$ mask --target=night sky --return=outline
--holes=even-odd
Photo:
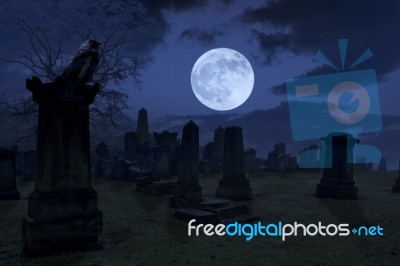
[[[398,31],[400,3],[396,1],[357,0],[351,1],[340,0],[336,1],[305,0],[267,1],[257,0],[241,1],[237,0],[211,1],[204,0],[108,1],[104,0],[90,1],[43,1],[1,1],[0,9],[27,18],[44,27],[53,34],[54,40],[64,39],[65,56],[74,52],[80,44],[75,28],[68,24],[68,18],[75,16],[83,17],[93,24],[99,40],[103,31],[119,26],[129,35],[138,40],[135,44],[127,47],[125,52],[135,55],[153,57],[154,61],[142,75],[142,91],[136,90],[129,82],[124,86],[130,96],[131,114],[135,118],[138,110],[143,107],[147,108],[151,122],[169,115],[182,116],[221,115],[237,114],[244,115],[254,112],[282,109],[286,100],[285,81],[291,78],[306,75],[327,74],[337,72],[313,58],[321,50],[335,65],[341,65],[337,40],[341,38],[349,39],[345,69],[370,47],[374,56],[353,70],[375,69],[377,73],[381,110],[384,115],[384,131],[394,137],[400,126],[399,91],[400,36]],[[201,104],[193,94],[190,83],[190,72],[197,58],[207,51],[220,46],[237,50],[247,58],[253,67],[255,78],[253,93],[243,105],[231,111],[220,112],[209,109]],[[25,78],[31,74],[21,66],[0,61],[1,92],[16,94],[24,92]],[[13,46],[26,42],[23,36],[17,32],[3,18],[1,25],[1,55],[7,54]],[[119,24],[120,18],[125,18],[129,23]],[[261,126],[272,127],[260,121]]]

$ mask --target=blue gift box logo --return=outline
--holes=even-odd
[[[324,137],[334,132],[340,132],[344,134],[350,134],[356,137],[361,133],[381,131],[382,127],[381,115],[376,75],[375,69],[366,69],[368,70],[351,71],[315,76],[300,77],[288,80],[286,84],[293,139],[297,141],[315,139]],[[361,157],[366,158],[367,162],[376,163],[380,161],[380,152],[376,147],[358,144],[352,149],[354,161]],[[329,167],[321,157],[318,163],[315,158],[324,153],[318,150],[309,150],[299,155],[299,167],[310,168]],[[344,69],[347,45],[347,39],[340,39],[339,44],[342,66],[342,70]],[[351,69],[372,56],[372,51],[368,49],[348,68]],[[337,70],[336,66],[319,51],[315,57],[324,63]]]

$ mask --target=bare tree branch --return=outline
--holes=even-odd
[[[92,133],[97,136],[110,136],[114,130],[125,130],[131,121],[125,112],[130,108],[127,103],[128,95],[123,87],[129,79],[132,88],[141,89],[142,85],[140,73],[152,62],[152,58],[144,58],[128,55],[125,47],[135,41],[115,30],[105,34],[101,41],[103,43],[100,50],[102,57],[92,82],[100,84],[101,90],[95,102],[90,109],[90,121]],[[8,57],[0,56],[0,60],[11,63],[18,64],[31,71],[33,75],[52,81],[56,79],[67,61],[66,54],[63,50],[63,40],[52,40],[48,31],[38,26],[34,26],[26,21],[9,14],[11,23],[16,29],[24,34],[30,47],[16,47],[11,50]],[[23,96],[12,97],[0,94],[0,108],[11,112],[15,122],[11,127],[14,131],[18,126],[25,129],[26,134],[35,134],[36,127],[37,107],[29,97]],[[82,41],[96,38],[94,29],[80,18],[76,18],[78,33]],[[22,135],[21,139],[26,139],[28,136]],[[28,125],[35,130],[29,129]]]

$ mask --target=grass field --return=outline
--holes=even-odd
[[[302,237],[290,237],[283,243],[280,238],[270,237],[257,237],[247,242],[244,237],[208,237],[204,236],[192,237],[187,236],[187,223],[174,219],[174,210],[168,206],[168,196],[151,197],[135,191],[135,184],[93,178],[93,186],[98,190],[99,208],[104,212],[104,221],[103,234],[101,240],[104,247],[100,250],[81,252],[69,252],[64,254],[44,257],[26,258],[22,255],[21,217],[27,213],[27,197],[33,189],[33,182],[22,182],[18,183],[22,198],[18,201],[0,201],[0,265],[223,265],[227,266],[234,265],[400,265],[400,194],[391,193],[391,188],[397,175],[393,173],[369,172],[355,172],[355,178],[359,191],[359,200],[353,201],[315,198],[314,193],[321,174],[316,172],[297,172],[293,173],[257,173],[248,175],[251,181],[254,199],[247,202],[253,212],[259,214],[264,223],[275,223],[279,221],[286,223],[300,222],[305,224],[321,222],[326,225],[332,223],[348,223],[352,226],[367,225],[379,225],[384,228],[384,237],[358,237],[351,235],[347,237]],[[214,197],[219,175],[205,175],[200,178],[204,197]]]

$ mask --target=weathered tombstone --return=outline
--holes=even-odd
[[[36,151],[26,151],[25,153],[24,151],[23,166],[23,180],[26,181],[31,181],[35,179],[36,173],[36,164],[37,166],[36,158]]]
[[[137,129],[136,134],[137,132],[137,142],[139,146],[149,145],[149,132],[148,121],[147,110],[143,108],[141,108],[138,113]]]
[[[151,155],[150,137],[149,133],[148,122],[147,110],[143,108],[141,108],[138,113],[137,132],[136,130],[137,136],[137,144],[136,149],[137,153],[139,156],[139,162],[140,170],[142,171],[146,171],[148,170],[148,166],[147,162],[149,159]]]
[[[246,178],[244,162],[243,136],[241,127],[232,126],[225,129],[224,158],[222,179],[219,180],[219,186],[216,190],[217,196],[230,198],[235,200],[250,199],[252,196],[252,191],[249,180]]]
[[[136,132],[126,132],[124,138],[125,157],[125,159],[130,160],[134,160],[137,155],[137,150],[136,145],[137,147],[137,136]]]
[[[257,163],[256,156],[257,151],[255,149],[251,148],[250,148],[246,150],[244,154],[245,167],[246,171],[250,172],[254,172],[259,170]]]
[[[271,171],[277,172],[281,172],[285,170],[285,154],[286,144],[284,143],[279,143],[275,144],[272,151],[268,153],[268,170]]]
[[[93,103],[95,96],[99,90],[98,85],[91,86],[79,84],[72,81],[60,81],[42,84],[39,78],[33,76],[32,80],[27,80],[27,89],[33,93],[33,99],[39,106],[37,144],[37,172],[35,182],[35,190],[29,195],[28,206],[28,215],[23,218],[23,229],[24,251],[28,253],[47,253],[60,250],[98,247],[98,237],[102,231],[102,212],[98,210],[97,201],[97,192],[91,187],[89,132],[89,105]]]
[[[20,194],[16,186],[16,151],[8,149],[4,149],[0,148],[0,200],[9,200],[20,199]]]
[[[321,198],[325,198],[329,197],[337,199],[357,199],[358,190],[353,179],[353,147],[359,141],[349,134],[343,133],[331,133],[326,137],[321,139],[325,142],[326,147],[326,151],[323,171],[323,175],[319,184],[317,184],[316,193],[316,197]]]
[[[153,149],[154,157],[153,176],[161,177],[168,177],[171,175],[170,170],[169,156],[170,154],[170,147],[166,145],[162,145],[157,147]]]
[[[400,161],[399,163],[399,177],[396,179],[395,184],[393,187],[393,192],[395,193],[399,193],[400,191]]]
[[[176,175],[178,171],[176,148],[178,144],[177,138],[178,134],[179,133],[175,132],[164,131],[160,133],[154,132],[153,135],[155,140],[155,144],[156,146],[160,146],[165,145],[169,147],[169,163],[170,173],[174,175]]]
[[[385,158],[381,158],[378,168],[379,171],[387,171],[387,162]]]
[[[101,159],[108,158],[110,156],[110,152],[107,146],[104,141],[102,141],[96,146],[95,150],[96,154],[98,157],[99,158],[103,158]]]
[[[291,171],[296,170],[298,169],[297,158],[294,156],[290,156],[289,154],[287,161],[287,170]]]
[[[213,140],[214,146],[214,152],[213,156],[214,166],[214,171],[220,173],[221,173],[223,168],[224,150],[224,145],[225,131],[222,127],[218,127],[214,132],[214,142]]]
[[[191,120],[185,125],[183,129],[181,149],[181,156],[180,169],[177,182],[173,189],[173,194],[170,199],[170,205],[173,207],[187,207],[198,202],[202,201],[201,195],[202,189],[199,183],[199,127]]]

